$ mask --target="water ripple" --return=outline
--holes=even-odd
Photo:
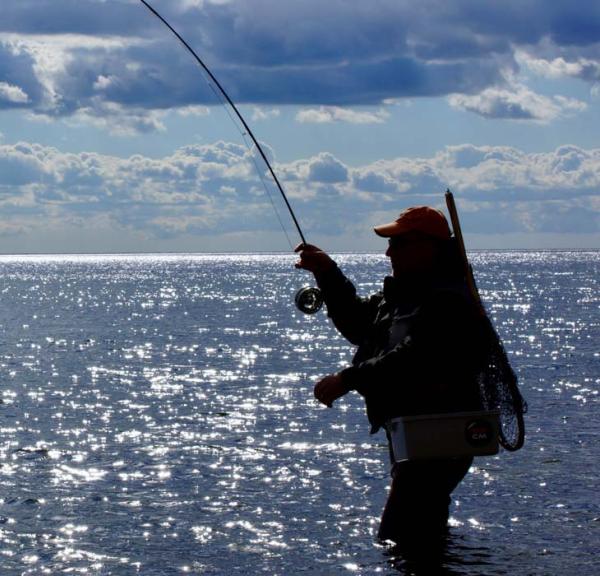
[[[3,308],[0,318],[1,428],[0,566],[2,575],[80,574],[410,574],[433,568],[444,574],[567,573],[594,575],[600,513],[594,488],[599,443],[594,424],[598,406],[599,253],[595,252],[477,252],[471,256],[483,297],[519,373],[529,405],[527,446],[522,452],[479,459],[457,493],[451,520],[451,536],[443,550],[427,559],[411,559],[373,541],[389,478],[384,438],[370,436],[360,398],[349,395],[333,411],[318,406],[311,395],[315,379],[349,363],[352,351],[322,316],[304,317],[292,308],[293,295],[304,279],[293,268],[293,257],[223,255],[1,257]],[[340,255],[338,260],[364,293],[374,291],[388,268],[384,258],[372,255]]]

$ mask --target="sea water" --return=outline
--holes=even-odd
[[[479,458],[455,494],[446,551],[423,568],[377,542],[375,536],[389,481],[386,444],[382,435],[369,435],[362,399],[353,392],[328,409],[316,403],[311,389],[318,378],[348,365],[354,349],[333,330],[324,312],[305,317],[293,307],[294,292],[310,278],[293,267],[293,255],[0,256],[1,307],[0,312],[0,575],[88,574],[143,575],[325,574],[596,575],[600,545],[598,393],[599,385],[599,252],[472,252],[471,256],[480,290],[517,371],[528,405],[526,442],[522,451]],[[381,255],[341,255],[336,259],[363,295],[377,291],[389,266]]]

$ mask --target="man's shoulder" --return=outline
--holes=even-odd
[[[456,283],[438,286],[424,298],[419,310],[422,314],[427,315],[435,314],[444,317],[454,317],[462,315],[470,315],[476,311],[475,303],[467,287]]]

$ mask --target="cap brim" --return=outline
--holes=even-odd
[[[398,235],[402,233],[406,232],[406,228],[397,222],[390,222],[392,223],[385,224],[378,226],[374,227],[374,231],[378,236],[382,237],[387,238]]]

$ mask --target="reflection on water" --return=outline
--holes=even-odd
[[[411,546],[395,546],[385,550],[384,555],[389,558],[388,563],[391,570],[407,576],[425,576],[436,575],[453,576],[469,573],[469,564],[478,571],[470,573],[487,574],[485,575],[505,574],[505,567],[495,566],[493,552],[487,549],[468,545],[461,541],[460,537],[452,533],[449,533],[438,541],[424,543],[420,546],[413,543]]]
[[[80,574],[463,574],[593,574],[600,514],[594,490],[598,445],[594,421],[598,400],[598,253],[480,252],[472,256],[481,290],[519,370],[530,409],[526,449],[479,460],[457,492],[447,541],[426,551],[389,549],[374,540],[389,478],[384,437],[369,437],[361,399],[351,394],[332,410],[318,406],[311,395],[314,379],[347,364],[352,349],[329,327],[324,314],[306,318],[293,308],[293,295],[304,279],[288,256],[1,257],[0,370],[2,381],[0,412],[0,574]],[[343,267],[365,293],[388,270],[382,256],[340,256]]]

